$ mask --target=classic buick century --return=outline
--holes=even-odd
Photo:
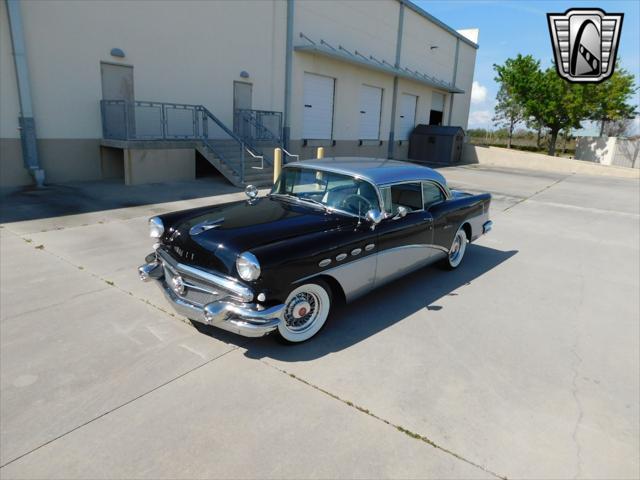
[[[178,312],[190,319],[254,338],[274,331],[286,344],[309,340],[323,327],[334,302],[352,300],[383,284],[437,260],[450,269],[458,268],[465,254],[467,244],[492,229],[489,217],[490,194],[473,195],[450,190],[443,176],[430,168],[398,161],[362,158],[336,158],[287,164],[269,194],[260,198],[254,186],[247,187],[248,200],[175,212],[149,219],[150,236],[156,240],[155,249],[138,270],[142,281],[155,280]]]

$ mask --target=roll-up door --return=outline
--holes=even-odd
[[[415,125],[415,120],[417,100],[418,97],[410,94],[401,94],[400,111],[400,119],[397,140],[408,140],[411,133]]]
[[[359,139],[366,140],[379,140],[380,121],[382,94],[382,89],[362,84],[360,92],[360,122]]]
[[[303,114],[303,138],[308,139],[332,139],[333,104],[334,94],[334,78],[308,73],[304,73],[303,96],[304,107]]]

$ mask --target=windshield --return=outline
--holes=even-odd
[[[275,195],[283,195],[294,198],[300,201],[304,201],[359,216],[364,216],[369,209],[380,209],[376,189],[367,181],[347,175],[308,168],[290,167],[283,170],[271,193]]]

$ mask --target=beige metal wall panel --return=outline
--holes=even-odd
[[[297,35],[301,32],[317,43],[322,39],[336,48],[340,45],[352,52],[356,50],[366,55],[375,55],[379,60],[383,59],[393,64],[395,57],[398,19],[400,4],[394,0],[373,1],[369,0],[306,0],[295,2],[294,45],[309,43]]]
[[[19,104],[15,70],[12,54],[11,38],[9,28],[8,18],[5,1],[0,1],[0,139],[19,139],[20,136],[18,128]],[[3,171],[6,171],[6,166],[3,166]],[[5,159],[0,159],[3,163]]]
[[[469,45],[461,41],[460,43],[458,68],[456,85],[466,92],[463,94],[454,94],[454,100],[451,121],[451,126],[461,126],[466,130],[468,123],[472,86],[474,74],[476,57],[477,50]],[[448,98],[445,102],[445,105],[448,109]],[[445,123],[448,117],[445,111]]]
[[[410,9],[405,9],[401,62],[401,66],[424,73],[443,81],[451,83],[453,77],[453,73],[456,43],[456,37]],[[437,47],[432,50],[432,46]]]
[[[36,125],[39,138],[101,138],[101,125],[99,103],[101,93],[100,61],[133,65],[136,99],[205,105],[227,124],[232,126],[233,94],[233,80],[242,80],[239,75],[242,70],[249,72],[249,80],[253,85],[253,108],[283,111],[286,2],[261,0],[198,2],[187,1],[175,2],[144,0],[117,2],[98,0],[83,2],[63,0],[52,0],[44,2],[22,2],[26,46],[31,77]],[[2,137],[11,132],[17,118],[13,73],[7,66],[11,61],[4,1],[2,5],[1,77],[3,90]],[[122,59],[112,57],[109,52],[115,47],[122,49],[127,56]],[[5,88],[9,99],[5,100]],[[5,113],[5,101],[9,107]]]

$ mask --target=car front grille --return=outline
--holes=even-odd
[[[178,272],[166,263],[164,263],[165,281],[177,296],[197,306],[202,306],[215,301],[234,298],[233,293],[212,285],[207,284],[193,277]],[[174,288],[170,280],[177,275],[181,277],[185,290],[181,293]]]
[[[164,282],[178,297],[197,306],[202,307],[213,302],[227,299],[232,300],[238,300],[242,301],[235,293],[220,286],[206,282],[201,279],[177,269],[178,263],[165,252],[157,257],[162,263],[164,271]],[[183,288],[183,292],[175,287],[175,281],[171,281],[179,276],[179,282]]]

